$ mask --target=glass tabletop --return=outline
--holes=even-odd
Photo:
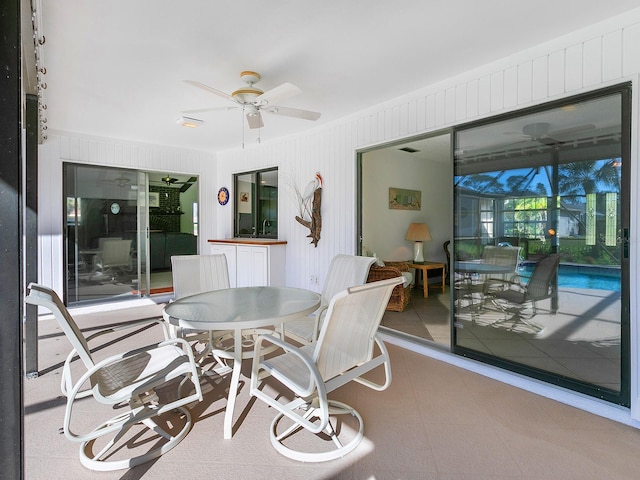
[[[514,267],[483,262],[462,261],[460,262],[455,262],[454,266],[455,272],[466,273],[491,274],[509,273],[514,271]]]
[[[163,315],[166,320],[175,325],[192,328],[216,330],[221,329],[244,329],[272,325],[303,316],[315,311],[320,306],[320,294],[299,288],[262,286],[254,287],[232,288],[202,293],[180,299],[164,307]]]

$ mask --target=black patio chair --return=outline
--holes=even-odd
[[[516,275],[510,284],[508,289],[492,292],[492,302],[501,310],[512,315],[504,320],[498,321],[493,324],[512,323],[510,330],[519,324],[524,324],[539,333],[545,328],[530,321],[537,313],[536,303],[541,300],[553,297],[557,292],[557,273],[559,265],[559,254],[550,254],[540,259],[536,265],[532,274],[527,283],[522,283],[520,275]]]

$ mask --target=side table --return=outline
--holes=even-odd
[[[417,274],[418,270],[422,271],[423,283],[423,293],[424,298],[428,298],[429,289],[427,271],[432,269],[441,270],[442,274],[442,281],[441,286],[435,286],[441,288],[442,293],[446,292],[445,291],[445,264],[440,262],[425,261],[416,263],[416,262],[409,261],[407,263],[410,268],[416,269],[415,287],[418,288],[419,285],[418,280],[418,276]]]

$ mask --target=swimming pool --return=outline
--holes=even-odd
[[[595,289],[617,291],[621,291],[621,277],[619,268],[598,266],[582,265],[561,264],[559,267],[558,282],[558,287],[563,287],[589,289]],[[526,276],[531,275],[535,264],[525,262],[519,267],[518,271]]]

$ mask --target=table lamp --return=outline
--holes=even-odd
[[[411,223],[406,235],[405,239],[409,241],[414,241],[414,262],[424,262],[423,251],[423,241],[431,241],[431,236],[428,228],[425,223]]]

